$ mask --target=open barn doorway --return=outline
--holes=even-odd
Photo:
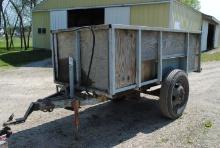
[[[70,10],[68,12],[68,28],[77,27],[85,26],[96,25],[104,24],[105,22],[105,9],[103,8],[99,8],[95,9],[86,9]]]
[[[210,50],[214,48],[214,44],[215,32],[215,25],[211,24],[208,25],[208,30],[207,45],[207,49]]]

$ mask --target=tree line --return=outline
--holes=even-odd
[[[194,8],[195,9],[199,10],[201,8],[200,1],[201,0],[178,0],[181,2]]]
[[[14,47],[14,41],[13,39],[17,30],[19,33],[20,42],[20,46],[26,50],[30,47],[30,40],[32,29],[32,9],[42,0],[0,0],[0,13],[1,27],[3,28],[6,45],[6,50],[9,50]]]

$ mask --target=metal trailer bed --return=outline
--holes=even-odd
[[[109,25],[104,25],[92,26],[62,30],[58,30],[52,32],[54,80],[57,85],[57,93],[53,95],[33,103],[31,105],[23,118],[14,120],[10,120],[3,125],[5,126],[25,122],[28,116],[34,111],[40,110],[49,112],[56,108],[65,108],[74,110],[75,114],[74,123],[77,130],[79,123],[79,114],[78,116],[79,101],[86,97],[98,98],[99,96],[103,96],[109,99],[115,99],[126,96],[126,94],[136,92],[148,93],[146,90],[151,87],[161,85],[159,96],[160,96],[160,105],[162,113],[168,118],[175,119],[181,116],[187,104],[189,93],[189,85],[187,75],[190,72],[201,72],[201,66],[200,61],[201,55],[201,32],[197,31],[192,32],[160,28],[154,28],[142,26],[118,25],[113,24]],[[94,52],[90,49],[94,46]]]

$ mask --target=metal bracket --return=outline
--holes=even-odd
[[[70,99],[66,99],[69,97],[67,97],[65,92],[59,92],[57,93],[56,93],[43,99],[39,99],[38,101],[34,102],[31,103],[28,109],[25,114],[22,118],[20,118],[13,120],[14,116],[13,114],[9,117],[8,121],[3,124],[4,128],[6,126],[20,124],[25,122],[32,112],[36,111],[51,112],[56,108],[60,108],[71,107],[72,100]]]

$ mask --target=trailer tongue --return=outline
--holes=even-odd
[[[201,54],[200,50],[201,32],[197,31],[191,32],[159,28],[153,28],[141,26],[115,25],[102,25],[98,26],[74,28],[72,29],[52,31],[53,52],[52,56],[53,60],[54,78],[57,85],[57,93],[32,103],[23,117],[18,119],[13,120],[13,114],[10,118],[4,125],[4,127],[25,122],[29,115],[34,111],[52,112],[54,109],[59,108],[71,109],[75,112],[74,119],[75,132],[78,136],[79,122],[79,112],[80,102],[86,98],[102,98],[115,99],[123,97],[134,92],[141,93],[145,93],[148,88],[155,86],[162,85],[159,96],[160,100],[159,102],[162,114],[167,117],[173,119],[179,118],[183,113],[188,101],[189,93],[189,85],[187,75],[190,72],[201,72],[201,64],[200,60]]]

